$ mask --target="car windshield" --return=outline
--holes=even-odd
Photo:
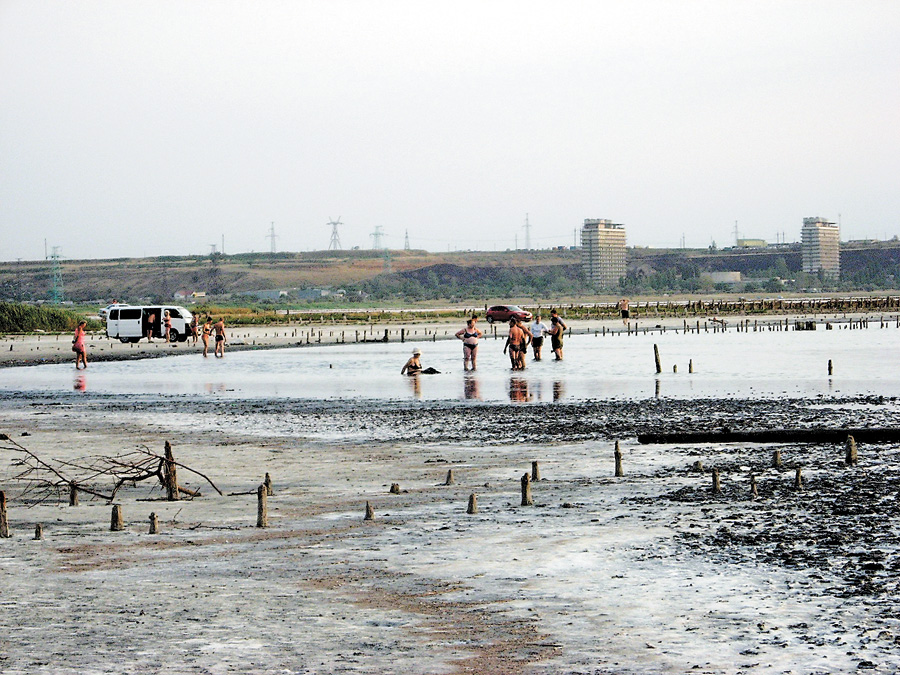
[[[512,305],[510,306],[508,306],[508,310],[512,312],[518,312],[522,311],[520,307]]]

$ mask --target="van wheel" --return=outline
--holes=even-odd
[[[487,318],[487,322],[490,324],[492,324],[494,320],[492,316],[488,316]]]
[[[179,334],[177,330],[171,329],[170,328],[169,335],[169,340],[172,344],[173,343],[177,342],[179,339]]]
[[[131,341],[131,339],[126,337],[119,337],[120,342],[125,343],[127,343]]]
[[[133,343],[139,343],[139,342],[141,338],[139,337],[133,337],[128,339],[128,342]]]

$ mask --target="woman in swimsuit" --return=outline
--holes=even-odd
[[[171,319],[169,310],[165,310],[164,315],[164,324],[165,340],[167,343],[170,341]]]
[[[208,357],[208,349],[209,339],[212,332],[212,321],[210,317],[207,317],[203,326],[202,330],[203,352],[203,357]]]
[[[471,361],[471,370],[475,370],[478,344],[479,338],[483,335],[481,331],[475,327],[475,319],[468,319],[466,328],[460,330],[454,335],[459,339],[463,341],[464,370],[469,370],[469,364]]]
[[[79,364],[83,364],[83,369],[87,367],[85,340],[85,335],[86,321],[82,320],[78,324],[75,331],[72,348],[76,355],[76,369],[79,369]]]

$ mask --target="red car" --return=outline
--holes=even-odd
[[[489,308],[486,313],[486,319],[488,323],[501,322],[508,322],[511,317],[522,321],[529,321],[533,318],[531,313],[514,305],[497,305]]]

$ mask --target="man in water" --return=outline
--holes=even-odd
[[[619,302],[619,308],[621,317],[624,325],[627,327],[629,323],[630,314],[629,307],[629,302],[628,298],[622,298]]]
[[[531,343],[534,355],[534,361],[541,361],[541,353],[544,337],[549,331],[548,327],[541,320],[542,316],[538,314],[534,317],[534,321],[529,327],[532,339],[531,338]]]
[[[551,345],[557,361],[563,360],[563,344],[565,331],[568,327],[558,314],[557,310],[553,309],[551,312],[551,327],[550,331],[551,337]]]
[[[527,344],[529,337],[523,329],[519,326],[519,322],[514,318],[510,318],[509,323],[509,332],[507,340],[504,347],[504,353],[506,353],[508,348],[511,365],[512,370],[524,370],[525,366],[524,356],[527,348]]]
[[[220,318],[214,326],[215,338],[215,357],[223,358],[224,356],[225,344],[227,340],[224,324],[224,319]]]

